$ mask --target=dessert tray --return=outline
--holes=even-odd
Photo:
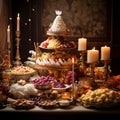
[[[89,90],[86,94],[82,94],[77,100],[80,104],[87,108],[105,108],[118,107],[120,104],[120,93],[116,91],[106,88],[99,88],[95,90]]]
[[[58,102],[56,101],[58,100],[52,100],[48,99],[44,100],[45,99],[38,101],[37,104],[39,107],[48,108],[52,108],[56,107]]]
[[[11,106],[12,107],[16,109],[30,109],[34,108],[35,104],[34,105],[34,101],[25,99],[16,99],[8,98],[8,100]]]

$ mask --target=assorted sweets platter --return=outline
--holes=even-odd
[[[108,108],[119,107],[120,103],[120,94],[119,90],[115,90],[115,87],[112,82],[111,79],[116,79],[116,81],[119,81],[120,79],[119,75],[115,76],[106,82],[109,82],[109,84],[107,83],[99,87],[99,85],[97,88],[92,85],[91,83],[81,84],[81,80],[80,82],[79,80],[75,87],[76,91],[73,97],[72,89],[73,91],[72,84],[72,80],[71,82],[67,80],[66,79],[66,83],[62,83],[54,78],[55,77],[47,76],[43,76],[31,77],[33,78],[28,81],[24,80],[19,80],[13,83],[8,87],[9,86],[3,86],[6,84],[1,84],[2,86],[1,85],[0,103],[5,107],[9,106],[15,109],[32,109],[36,107],[34,106],[37,106],[41,108],[45,108],[49,109],[53,108],[66,107],[77,105],[78,106],[84,106],[84,107],[89,109],[94,108]],[[84,83],[87,78],[81,78],[84,79]],[[111,80],[111,85],[110,83]],[[74,97],[74,102],[73,100]]]
[[[36,71],[32,68],[28,66],[21,65],[21,66],[12,67],[9,72],[9,73],[11,77],[11,79],[15,80],[22,79],[27,80],[32,76],[34,75]]]
[[[107,108],[116,107],[120,105],[120,93],[111,89],[105,88],[98,88],[100,89],[92,90],[87,90],[89,91],[85,94],[83,94],[76,100],[79,102],[81,102],[79,103],[85,107],[90,108],[94,107],[92,108]]]
[[[39,50],[37,51],[30,51],[32,57],[29,57],[29,63],[33,64],[29,68],[29,64],[25,65],[16,66],[10,69],[8,73],[9,79],[8,84],[4,83],[4,75],[0,85],[0,106],[8,105],[15,109],[32,109],[36,106],[49,109],[50,108],[68,107],[74,105],[83,106],[86,108],[94,107],[97,108],[104,108],[119,107],[120,103],[120,91],[119,93],[120,87],[120,75],[108,78],[108,80],[103,82],[105,84],[97,85],[90,76],[88,77],[85,76],[81,79],[79,68],[79,62],[76,56],[73,57],[71,51],[76,48],[76,44],[72,41],[67,41],[67,36],[70,36],[70,32],[66,26],[61,16],[62,12],[57,10],[56,13],[57,16],[47,32],[46,34],[50,36],[38,46]],[[44,70],[47,74],[43,74],[40,70]],[[99,72],[96,70],[100,76],[103,76],[104,74],[101,75],[101,71]],[[44,50],[49,50],[45,53]]]
[[[68,71],[72,74],[67,74],[70,75],[66,77],[64,82],[62,82],[49,75],[45,76],[39,76],[36,71],[35,74],[29,80],[19,79],[19,78],[8,86],[5,85],[7,84],[1,83],[0,102],[1,106],[7,107],[8,106],[14,109],[32,109],[36,107],[37,106],[41,108],[49,109],[63,107],[68,107],[76,105],[79,106],[83,106],[86,108],[108,108],[119,107],[120,103],[120,94],[119,90],[120,88],[118,87],[120,84],[120,75],[114,76],[109,78],[103,85],[99,86],[95,85],[98,83],[93,83],[90,77],[85,77],[77,79],[77,78],[79,78],[74,76],[75,84],[74,89],[75,91],[73,96],[73,82],[72,84],[73,76],[72,71]],[[24,67],[26,70],[26,66],[22,67],[24,66],[18,67],[18,66],[13,69],[17,70],[17,74],[21,73],[22,69],[22,73]],[[21,70],[16,69],[18,68],[21,69]],[[32,71],[31,69],[28,70]]]

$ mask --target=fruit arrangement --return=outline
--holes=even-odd
[[[120,104],[120,94],[117,92],[113,90],[106,88],[99,88],[95,90],[87,90],[89,91],[85,94],[82,94],[79,98],[78,100],[83,106],[88,107],[95,107],[99,108],[118,106],[116,105]]]
[[[66,39],[60,36],[61,37],[56,36],[52,36],[51,38],[51,36],[46,39],[48,40],[43,41],[40,45],[39,47],[44,48],[51,49],[55,49],[64,48],[62,49],[67,48],[75,48],[76,46],[74,42],[72,41],[66,41]]]
[[[38,78],[31,81],[31,83],[35,84],[33,85],[38,85],[42,86],[46,85],[50,85],[54,88],[65,88],[66,86],[62,83],[58,82],[55,78],[54,80],[54,77],[52,77],[48,75],[49,76],[42,76]]]
[[[66,78],[65,83],[69,85],[72,84],[73,72],[74,71],[69,71],[67,75],[66,74]],[[78,81],[78,78],[76,77],[78,77],[76,72],[74,72],[74,80],[77,81]]]

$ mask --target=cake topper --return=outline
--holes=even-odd
[[[70,34],[70,31],[67,27],[62,17],[62,11],[58,10],[55,10],[56,16],[53,22],[49,27],[48,32],[47,30],[47,35],[56,35],[59,36],[57,35],[61,36],[65,36]]]
[[[56,15],[60,16],[62,13],[63,12],[59,10],[55,10]]]

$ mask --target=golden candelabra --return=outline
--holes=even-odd
[[[8,68],[12,67],[11,66],[11,44],[12,43],[8,42]]]
[[[88,63],[90,66],[90,77],[91,77],[94,82],[95,80],[95,71],[94,70],[97,64],[97,62],[92,62],[94,63]]]
[[[103,78],[104,82],[106,82],[108,78],[109,74],[109,71],[108,66],[111,60],[101,60],[104,64],[104,71]]]
[[[10,41],[8,42],[7,43],[7,54],[6,52],[3,58],[2,58],[4,62],[3,67],[5,67],[7,69],[11,68],[12,64],[11,66],[11,45]]]
[[[80,51],[80,71],[84,77],[86,66],[85,59],[85,55],[86,51]]]
[[[20,45],[20,31],[16,31],[16,58],[15,56],[16,60],[14,63],[15,66],[18,66],[22,64],[21,60],[19,47]]]

